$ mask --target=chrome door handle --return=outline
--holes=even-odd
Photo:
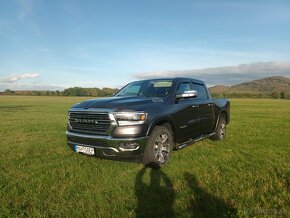
[[[200,106],[196,105],[192,105],[193,108],[198,108]]]
[[[213,105],[212,103],[209,103],[208,106],[209,107]]]

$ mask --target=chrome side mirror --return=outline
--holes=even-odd
[[[184,91],[183,93],[177,94],[176,95],[176,99],[187,98],[193,98],[197,97],[197,91],[195,90],[191,90],[189,91]]]

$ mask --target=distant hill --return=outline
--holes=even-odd
[[[242,97],[242,95],[245,95],[245,97],[251,97],[251,95],[254,97],[272,97],[277,98],[281,97],[282,98],[290,96],[290,79],[286,77],[278,76],[272,76],[274,77],[269,77],[265,78],[242,83],[230,86],[219,85],[211,87],[209,89],[213,96],[219,97],[222,96],[238,97]]]
[[[210,92],[216,94],[221,94],[229,91],[230,87],[231,86],[221,85],[215,85],[217,86],[212,86],[214,87],[209,88]]]

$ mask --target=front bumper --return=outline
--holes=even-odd
[[[132,138],[114,138],[110,136],[92,135],[67,131],[66,131],[68,146],[74,150],[76,145],[91,147],[93,147],[95,152],[94,151],[96,157],[115,158],[130,158],[142,156],[144,152],[148,137]]]

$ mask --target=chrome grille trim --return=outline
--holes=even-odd
[[[68,121],[69,125],[73,131],[78,131],[91,133],[102,134],[109,134],[110,128],[111,130],[112,121],[109,116],[109,112],[88,111],[70,111],[68,117]]]

